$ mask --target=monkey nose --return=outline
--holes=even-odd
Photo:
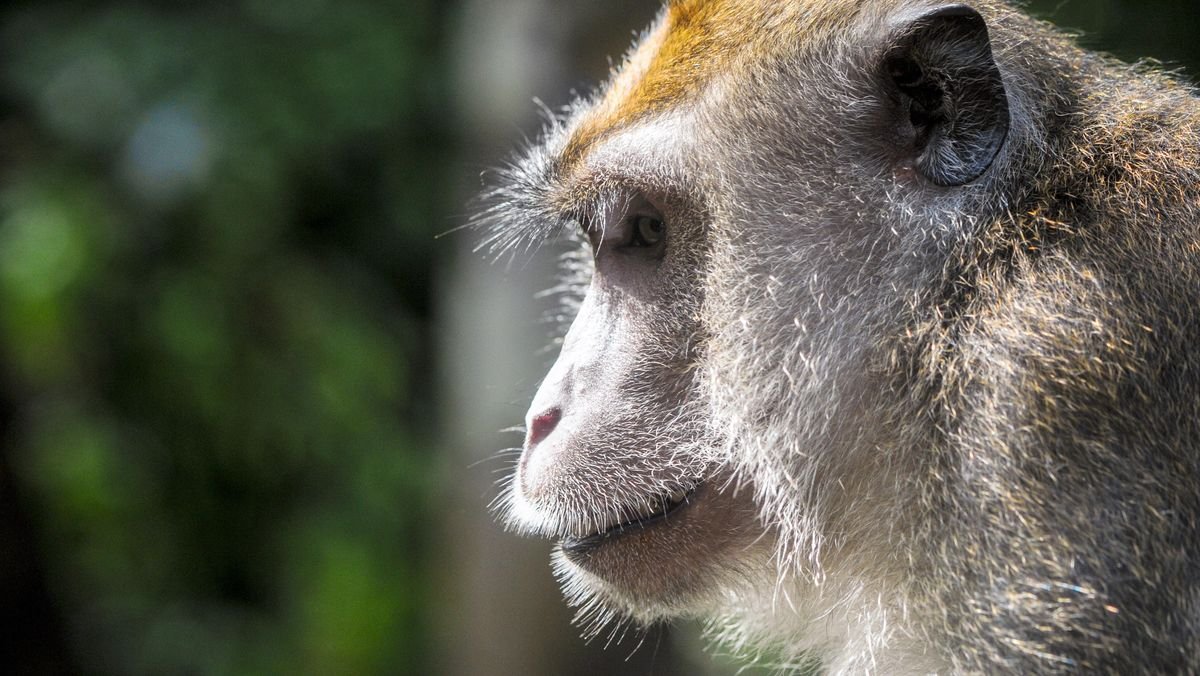
[[[561,409],[555,407],[533,418],[529,424],[527,437],[525,447],[530,450],[551,434],[559,422],[562,414]]]

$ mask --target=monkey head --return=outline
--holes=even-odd
[[[954,3],[881,1],[673,0],[600,93],[553,117],[539,142],[505,172],[484,218],[493,226],[491,244],[502,250],[558,236],[577,243],[563,267],[576,301],[574,319],[527,415],[525,447],[504,501],[507,521],[516,530],[558,540],[555,563],[570,598],[584,609],[585,621],[604,622],[613,611],[644,621],[684,614],[739,617],[744,625],[778,606],[778,593],[818,614],[851,595],[883,595],[905,557],[894,538],[911,519],[912,449],[922,442],[909,417],[911,396],[894,388],[913,314],[947,265],[947,252],[970,233],[973,219],[1002,200],[996,177],[1028,130],[1011,122],[1021,101],[1010,97],[992,51],[987,25],[978,10]],[[803,590],[834,577],[846,586],[817,600]]]

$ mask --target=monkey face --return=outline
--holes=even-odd
[[[697,389],[696,366],[704,345],[698,321],[701,299],[697,281],[703,266],[702,222],[680,198],[661,192],[653,196],[632,186],[621,186],[578,215],[578,239],[590,264],[585,294],[556,361],[540,387],[527,414],[527,436],[510,495],[510,520],[516,527],[560,541],[557,565],[569,588],[635,612],[642,617],[681,613],[701,604],[714,582],[760,533],[748,491],[733,491],[728,473],[721,472]]]

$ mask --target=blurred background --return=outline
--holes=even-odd
[[[695,627],[659,628],[609,647],[579,640],[547,567],[549,544],[504,535],[487,509],[521,436],[513,431],[551,353],[552,327],[542,320],[551,255],[492,264],[473,251],[478,234],[460,231],[484,168],[498,164],[538,127],[536,98],[553,108],[599,81],[657,9],[657,0],[75,0],[33,0],[0,4],[0,626],[0,671],[21,674],[443,674],[452,675],[725,674],[735,667],[702,654]],[[1128,58],[1150,56],[1200,74],[1200,6],[1193,0],[1049,0],[1028,3],[1033,12],[1085,34],[1084,43]]]

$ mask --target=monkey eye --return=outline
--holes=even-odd
[[[609,221],[603,217],[580,218],[584,233],[591,243],[594,255],[600,257],[609,252],[644,259],[661,259],[665,254],[665,244],[667,236],[667,225],[661,211],[643,195],[635,194],[618,210],[609,213]]]
[[[663,239],[665,232],[665,225],[662,219],[646,214],[633,215],[631,222],[631,234],[628,246],[647,248],[657,246]]]

